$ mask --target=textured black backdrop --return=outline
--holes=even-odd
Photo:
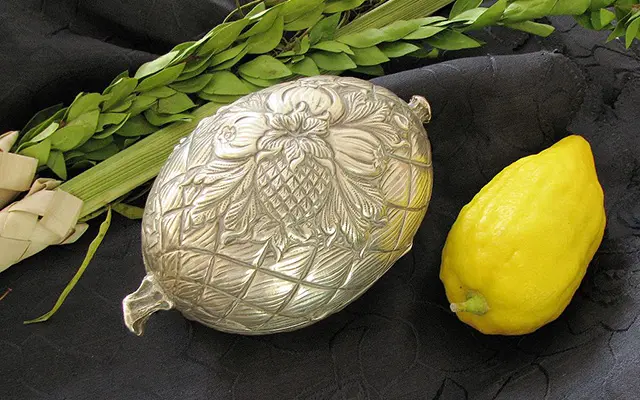
[[[625,51],[619,42],[603,45],[606,34],[583,31],[570,19],[553,19],[558,30],[551,38],[541,41],[524,34],[495,29],[480,34],[489,44],[482,49],[449,54],[434,65],[375,80],[407,99],[412,94],[426,95],[433,104],[435,117],[428,128],[434,151],[435,183],[433,199],[412,251],[361,298],[339,314],[296,333],[259,337],[244,337],[220,333],[183,319],[177,312],[156,313],[142,339],[128,333],[121,322],[120,300],[137,286],[144,273],[139,246],[139,223],[117,218],[91,266],[62,309],[49,323],[23,327],[21,321],[47,311],[82,259],[96,226],[77,244],[50,249],[0,274],[0,292],[9,287],[14,290],[0,303],[0,399],[264,399],[636,399],[640,397],[640,265],[640,150],[636,117],[640,96],[640,61],[636,50]],[[576,297],[561,318],[533,334],[520,337],[486,337],[464,326],[447,309],[443,290],[438,278],[439,255],[447,232],[462,205],[499,170],[517,158],[541,150],[569,132],[581,133],[591,142],[606,197],[609,224],[604,241]],[[197,37],[222,19],[234,1],[192,0],[0,0],[0,131],[19,127],[39,108],[70,99],[79,91],[100,90],[122,69],[133,68],[179,42]],[[396,70],[420,66],[405,60],[392,66]]]

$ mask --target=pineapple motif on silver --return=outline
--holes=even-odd
[[[142,225],[143,253],[147,274],[139,290],[123,300],[125,322],[132,331],[140,335],[150,313],[176,307],[185,317],[222,331],[244,334],[265,334],[300,329],[341,310],[372,286],[412,245],[412,240],[426,212],[432,189],[431,147],[422,123],[431,118],[427,100],[416,95],[408,105],[389,90],[358,79],[323,76],[283,83],[243,97],[202,121],[175,149],[157,177],[147,201]]]

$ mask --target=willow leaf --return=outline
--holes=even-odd
[[[185,67],[185,63],[182,63],[163,70],[142,80],[136,88],[136,92],[142,92],[151,90],[161,86],[165,86],[171,83],[177,79],[180,75]]]
[[[324,3],[325,0],[289,0],[281,4],[281,13],[284,17],[285,23],[288,23],[305,15],[311,12],[320,5]]]
[[[639,31],[640,27],[640,18],[635,18],[628,26],[626,30],[625,37],[625,44],[627,48],[629,48],[636,37]]]
[[[214,71],[218,71],[227,70],[231,68],[241,61],[248,52],[248,47],[245,47],[241,52],[231,59],[224,62],[211,69]]]
[[[487,9],[470,25],[464,28],[467,30],[477,30],[489,26],[494,25],[499,22],[502,18],[504,12],[508,4],[508,0],[499,0]]]
[[[601,9],[591,13],[590,16],[590,21],[592,29],[598,30],[607,29],[615,19],[615,14],[607,9]]]
[[[555,29],[553,26],[545,24],[538,23],[531,21],[524,21],[520,22],[505,24],[506,27],[513,29],[522,31],[542,37],[546,37],[553,33]]]
[[[406,40],[412,40],[425,39],[433,36],[445,30],[445,27],[431,26],[422,26],[415,31],[408,35],[403,38]]]
[[[220,27],[198,50],[196,54],[200,55],[204,54],[208,54],[212,52],[218,52],[224,50],[236,40],[242,31],[249,23],[249,19],[238,20],[218,26]]]
[[[351,10],[363,4],[367,0],[330,0],[327,4],[325,8],[324,12],[328,14],[333,13],[338,13],[344,11]]]
[[[54,149],[62,151],[68,151],[73,149],[87,141],[95,132],[97,126],[100,113],[99,110],[93,110],[78,117],[63,127],[54,132],[50,137],[52,146]]]
[[[209,62],[209,66],[215,66],[227,61],[233,59],[243,52],[247,47],[247,42],[242,43],[235,46],[225,50],[213,56]]]
[[[131,116],[135,116],[133,115],[128,113],[123,121],[116,125],[113,125],[96,134],[93,135],[92,138],[97,139],[102,139],[111,136],[123,126]]]
[[[251,18],[265,11],[266,10],[266,6],[264,2],[260,2],[251,10],[246,14],[246,18]]]
[[[218,104],[228,104],[232,103],[242,97],[242,95],[222,95],[208,94],[204,92],[199,92],[198,95],[201,98],[210,102]]]
[[[139,67],[134,76],[137,80],[153,74],[159,71],[168,66],[171,62],[179,53],[178,51],[172,51],[155,59],[155,60],[148,62]]]
[[[270,87],[276,84],[281,82],[281,80],[277,79],[262,79],[249,76],[240,72],[240,75],[244,81],[247,81],[253,85],[262,88]]]
[[[279,8],[275,8],[269,10],[261,16],[260,20],[244,33],[238,36],[239,40],[250,38],[257,35],[270,30],[273,25],[279,17]]]
[[[50,136],[58,129],[59,125],[58,123],[54,122],[52,122],[49,126],[28,142],[31,143],[37,143],[48,138]]]
[[[457,0],[451,10],[449,17],[451,19],[461,14],[466,11],[479,7],[483,0]]]
[[[504,16],[504,20],[508,22],[517,22],[541,18],[546,16],[561,15],[580,15],[584,13],[589,9],[591,0],[557,0],[553,1],[539,0],[516,0],[511,2],[505,11]]]
[[[35,128],[49,120],[58,112],[63,109],[63,104],[59,104],[46,108],[36,113],[27,123],[20,131],[21,139],[24,140],[27,133],[34,128]],[[49,125],[50,122],[44,125],[43,128]]]

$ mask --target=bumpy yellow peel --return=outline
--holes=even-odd
[[[516,335],[529,333],[556,319],[566,308],[579,286],[594,255],[602,240],[606,223],[603,191],[598,179],[590,146],[584,138],[573,135],[563,139],[551,147],[537,154],[520,159],[503,170],[480,191],[461,211],[448,236],[442,256],[440,276],[452,309],[461,321],[486,334]]]

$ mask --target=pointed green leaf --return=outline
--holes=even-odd
[[[62,152],[54,150],[50,152],[47,162],[47,165],[60,179],[65,180],[67,179],[67,173],[64,156]]]
[[[113,142],[113,136],[109,136],[102,139],[91,139],[81,146],[75,151],[72,153],[84,154],[101,149],[107,146]],[[73,154],[69,153],[71,154],[66,154],[67,162],[72,158]]]
[[[29,131],[38,126],[52,117],[63,108],[63,104],[59,104],[46,108],[36,113],[27,123],[20,131],[21,138],[24,138],[26,132],[28,133]],[[49,126],[48,122],[45,126]]]
[[[296,63],[302,61],[307,56],[303,55],[299,55],[291,58],[291,61],[292,63]]]
[[[212,72],[210,81],[202,91],[209,94],[228,95],[242,95],[250,93],[250,91],[235,74],[227,71]]]
[[[324,18],[317,23],[312,28],[309,32],[309,36],[311,44],[315,44],[320,42],[324,40],[330,40],[334,37],[341,15],[339,14],[334,14]]]
[[[590,19],[591,23],[593,29],[598,30],[606,29],[615,19],[615,14],[607,9],[601,9],[591,13]]]
[[[620,22],[619,20],[614,30],[611,32],[606,41],[609,42],[616,39],[617,38],[622,36],[625,35],[626,29],[625,25],[622,20]]]
[[[195,71],[202,71],[208,65],[210,65],[210,60],[216,56],[212,53],[204,55],[193,55],[187,58],[185,67],[181,75],[180,80],[182,77],[182,75],[194,72]]]
[[[278,16],[274,22],[271,28],[264,32],[251,37],[247,40],[248,50],[248,54],[263,54],[275,49],[280,42],[283,36],[284,20],[283,16]]]
[[[230,69],[243,59],[244,57],[248,52],[248,47],[244,47],[241,51],[241,52],[231,59],[226,61],[219,64],[213,68],[211,69],[214,71],[221,71]]]
[[[301,61],[294,64],[290,64],[289,67],[293,73],[300,75],[307,76],[316,76],[320,74],[317,66],[313,60],[313,59],[306,57]]]
[[[98,109],[104,98],[101,94],[97,93],[82,93],[78,95],[69,108],[68,113],[66,119],[70,121],[87,112]]]
[[[505,21],[511,23],[541,18],[546,16],[563,15],[580,15],[585,13],[590,7],[591,0],[557,0],[551,1],[529,0],[516,0],[511,2],[505,11],[504,16]]]
[[[184,81],[176,82],[172,83],[170,87],[179,92],[186,93],[196,93],[200,91],[210,82],[211,78],[211,74],[204,74]]]
[[[311,48],[331,52],[338,53],[343,52],[352,55],[354,54],[350,47],[343,43],[335,41],[324,41],[312,46]]]
[[[49,127],[52,122],[61,121],[67,109],[65,108],[61,108],[50,117],[46,120],[37,125],[32,128],[23,136],[22,136],[18,142],[20,146],[31,141],[35,137],[39,134],[44,130]]]
[[[102,106],[103,111],[108,111],[116,105],[122,100],[129,96],[135,89],[138,84],[138,79],[132,78],[122,78],[118,81],[112,86]]]
[[[470,25],[464,28],[467,30],[478,30],[485,27],[494,25],[498,23],[502,18],[502,16],[508,4],[508,0],[499,0],[487,9]]]
[[[147,96],[158,98],[164,98],[169,97],[175,94],[176,92],[177,91],[167,86],[162,86],[148,91],[144,94]]]
[[[106,125],[117,125],[123,122],[127,117],[128,113],[101,113],[99,117],[96,132],[100,132],[103,131]]]
[[[170,97],[164,98],[159,100],[157,106],[157,112],[164,114],[177,114],[192,108],[196,106],[187,94],[181,93],[176,93]]]
[[[524,22],[510,23],[504,25],[504,26],[539,36],[546,37],[553,33],[555,29],[553,26],[534,22],[532,21],[522,21]]]
[[[416,19],[414,20],[419,22],[421,26],[426,26],[438,23],[438,22],[447,21],[447,18],[440,16],[433,16],[429,17],[425,17]]]
[[[54,122],[52,122],[49,126],[28,142],[31,143],[37,143],[46,139],[50,136],[58,129],[59,125],[58,123]]]
[[[398,42],[384,43],[379,45],[380,50],[389,58],[394,58],[401,57],[416,51],[420,49],[420,47],[410,43],[400,41],[396,41]]]
[[[282,6],[280,15],[285,16],[285,23],[288,23],[300,17],[309,13],[321,4],[324,3],[324,0],[288,0],[282,4]]]
[[[38,161],[38,166],[42,166],[46,164],[49,157],[50,152],[51,148],[51,143],[50,139],[45,139],[37,143],[36,143],[19,151],[18,154],[30,157],[36,158]]]
[[[113,125],[107,128],[100,132],[93,135],[92,138],[95,139],[102,139],[108,137],[112,135],[123,126],[130,117],[134,115],[131,114],[125,114],[126,117],[118,124],[117,125]]]
[[[474,39],[459,32],[451,30],[445,30],[430,38],[426,39],[426,42],[433,47],[444,50],[457,50],[480,47],[482,43]]]
[[[351,58],[347,55],[343,53],[333,53],[322,51],[315,51],[309,54],[309,55],[320,69],[331,71],[342,71],[358,67]]]
[[[376,66],[363,66],[356,68],[351,71],[355,72],[373,76],[382,76],[384,75],[384,71],[383,67],[379,65],[374,65]]]
[[[266,55],[262,55],[240,66],[239,71],[246,75],[257,78],[266,79],[274,79],[286,77],[292,74],[290,70],[280,61],[273,57]]]
[[[625,35],[625,42],[626,48],[629,48],[632,44],[638,33],[640,28],[640,18],[635,18],[628,26]]]
[[[99,110],[94,110],[81,115],[63,127],[54,132],[50,137],[53,150],[69,151],[83,144],[95,133],[97,126],[100,113]]]
[[[202,92],[198,93],[198,95],[201,98],[208,101],[220,104],[230,104],[242,97],[242,95],[219,95],[209,94]]]
[[[159,71],[168,66],[171,62],[179,53],[179,51],[172,51],[152,61],[146,63],[141,66],[135,73],[134,78],[139,79],[143,78],[150,75],[154,74]]]
[[[451,10],[449,17],[451,19],[466,11],[479,7],[483,0],[457,0]]]
[[[119,129],[116,132],[117,135],[127,137],[142,136],[150,134],[156,131],[157,129],[154,125],[150,124],[147,120],[143,115],[139,115],[134,117],[129,118],[125,124]]]
[[[270,87],[281,82],[281,80],[279,79],[262,79],[249,76],[245,74],[239,73],[242,78],[242,79],[249,82],[253,85],[263,88]]]
[[[590,10],[592,11],[596,11],[610,6],[617,2],[615,1],[617,0],[593,0],[591,1]]]
[[[365,48],[373,46],[385,41],[387,39],[386,35],[382,30],[374,28],[370,28],[363,31],[342,36],[335,39],[338,41],[344,43],[348,45],[353,48]]]
[[[188,41],[179,44],[173,47],[172,52],[176,50],[179,54],[175,56],[173,60],[171,61],[170,65],[178,63],[186,59],[193,54],[199,45],[199,43],[195,41]]]
[[[314,9],[289,22],[284,26],[284,30],[289,31],[301,31],[312,27],[322,18],[323,14],[324,4],[320,4]]]
[[[368,48],[353,48],[355,54],[350,58],[359,66],[367,66],[378,65],[385,62],[389,61],[389,59],[377,46],[373,46]]]
[[[469,10],[465,11],[453,18],[447,21],[440,22],[435,24],[437,26],[446,26],[454,24],[461,24],[471,25],[485,13],[489,9],[480,7]]]
[[[246,18],[250,18],[266,10],[266,6],[264,2],[261,2],[257,5],[250,11],[246,14]]]
[[[243,52],[247,48],[247,44],[248,43],[244,42],[240,44],[223,51],[213,56],[209,62],[209,66],[215,66],[225,62],[233,59]]]
[[[119,148],[115,143],[111,143],[104,147],[94,151],[86,153],[85,157],[89,160],[96,161],[103,161],[119,152]]]
[[[184,113],[166,114],[161,114],[153,110],[146,110],[144,115],[148,122],[154,125],[159,127],[165,125],[169,123],[180,121],[189,121],[194,118],[189,114]]]
[[[132,94],[127,97],[116,104],[107,111],[111,112],[115,112],[116,113],[128,111],[132,105],[132,104],[137,97],[136,94]]]
[[[130,116],[140,115],[139,114],[153,106],[157,102],[157,98],[150,96],[143,95],[139,95],[132,103],[130,107],[127,111]]]
[[[403,38],[406,40],[412,40],[425,39],[433,36],[441,32],[446,29],[445,27],[429,26],[424,26],[419,28],[415,31],[408,35]]]
[[[337,13],[344,11],[351,10],[363,4],[367,0],[330,0],[327,4],[324,11],[326,14]]]
[[[419,20],[412,20],[408,21],[400,20],[392,23],[384,27],[380,28],[386,38],[386,42],[394,42],[401,39],[420,28],[421,24]]]
[[[270,30],[280,15],[279,14],[279,8],[271,9],[267,12],[263,14],[259,21],[244,33],[237,38],[242,39],[249,38]],[[283,21],[283,27],[284,25],[284,19]]]
[[[177,79],[180,75],[184,69],[185,63],[182,63],[163,70],[142,80],[136,88],[136,92],[144,92],[158,87],[167,85],[171,83]]]
[[[196,54],[202,55],[203,54],[208,54],[212,52],[218,52],[224,50],[236,40],[242,31],[250,22],[250,19],[242,19],[220,25],[220,27],[198,50]]]
[[[597,29],[593,26],[591,16],[590,14],[581,14],[583,15],[576,16],[574,17],[578,24],[583,27],[590,30],[593,30]]]

